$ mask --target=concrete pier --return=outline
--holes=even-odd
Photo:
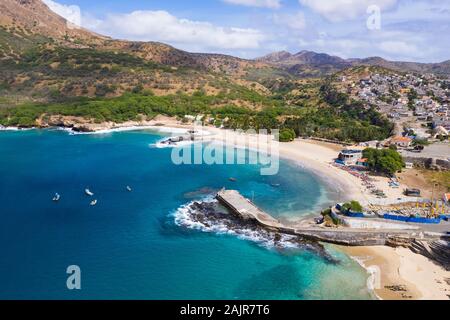
[[[240,218],[244,220],[251,220],[256,222],[263,226],[271,228],[282,228],[283,226],[280,222],[259,208],[249,200],[242,196],[238,191],[234,190],[227,190],[223,189],[215,196],[219,201],[236,215]]]
[[[284,225],[269,214],[260,209],[249,200],[244,197],[236,190],[228,190],[222,189],[216,196],[219,202],[226,207],[239,218],[245,221],[253,221],[265,228],[276,232],[303,237],[318,241],[350,246],[363,246],[384,245],[394,243],[399,239],[403,241],[413,241],[418,238],[424,241],[433,241],[447,236],[441,233],[433,233],[422,230],[392,229],[383,228],[382,225],[371,229],[343,227],[334,229],[319,226],[303,227],[293,227]]]

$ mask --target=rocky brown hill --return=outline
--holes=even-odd
[[[78,27],[72,26],[63,18],[53,12],[40,0],[2,0],[0,3],[0,25],[4,27],[21,29],[29,34],[37,34],[47,36],[68,45],[69,43],[98,44],[108,38]]]
[[[254,81],[245,80],[247,74],[250,70],[269,67],[264,63],[217,54],[190,53],[162,43],[115,40],[72,25],[51,10],[40,0],[1,0],[0,5],[0,107],[4,105],[19,104],[30,101],[35,102],[64,101],[68,98],[80,97],[116,97],[133,90],[149,90],[158,96],[183,92],[189,94],[201,90],[209,94],[215,94],[242,87],[264,94],[269,90]]]
[[[62,46],[81,48],[94,48],[98,50],[109,50],[127,53],[141,58],[145,60],[176,67],[192,67],[210,71],[241,75],[246,68],[263,66],[258,62],[241,59],[225,55],[211,54],[195,54],[176,49],[168,45],[154,42],[136,42],[115,40],[72,25],[51,10],[40,0],[1,0],[0,5],[0,26],[17,37],[14,42],[23,40],[25,34],[30,42],[33,35],[48,38]],[[8,44],[2,46],[10,46]]]

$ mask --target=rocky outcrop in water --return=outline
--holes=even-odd
[[[263,246],[276,249],[281,251],[286,250],[306,250],[314,253],[331,263],[339,262],[327,252],[323,245],[318,242],[298,236],[283,234],[267,230],[252,221],[244,221],[231,214],[215,200],[207,201],[194,201],[184,206],[177,211],[175,218],[177,224],[188,228],[201,230],[205,232],[212,232],[220,234],[226,234],[235,235],[240,238],[253,241]]]

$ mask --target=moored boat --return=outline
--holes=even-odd
[[[85,190],[86,195],[91,196],[95,195],[93,194],[95,193],[91,192],[88,188],[86,189]]]
[[[273,187],[277,187],[276,188],[281,186],[281,184],[277,183],[271,183],[272,188]]]

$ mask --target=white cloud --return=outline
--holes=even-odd
[[[307,7],[323,16],[330,21],[338,21],[354,19],[360,17],[366,17],[368,7],[372,5],[376,5],[382,10],[392,8],[397,2],[397,0],[299,0],[300,4]]]
[[[266,37],[261,31],[249,28],[223,27],[209,22],[191,20],[178,18],[166,11],[136,11],[124,14],[111,14],[102,19],[93,16],[87,13],[81,14],[80,8],[75,5],[64,5],[51,0],[43,0],[50,9],[72,23],[102,34],[118,38],[141,41],[156,41],[168,43],[186,50],[205,51],[230,50],[252,50],[260,48]],[[267,4],[275,5],[279,0],[266,0]]]
[[[267,8],[276,9],[281,7],[281,0],[223,0],[224,2],[237,5],[242,5],[252,7],[263,7]]]
[[[98,32],[109,35],[121,37],[132,40],[167,42],[176,45],[180,45],[184,48],[192,48],[200,50],[223,49],[258,49],[265,37],[259,30],[247,28],[227,28],[215,25],[209,22],[196,21],[178,18],[165,11],[135,11],[128,14],[113,14],[108,16],[103,20],[97,20],[93,28]]]
[[[421,21],[446,22],[450,20],[450,1],[435,1],[431,0],[425,1],[419,1],[409,1],[399,2],[397,8],[394,12],[390,12],[385,15],[385,18],[392,21],[408,21],[417,20]]]
[[[430,58],[440,53],[443,48],[436,48],[430,44],[430,38],[414,32],[404,31],[391,31],[383,29],[381,32],[368,33],[364,32],[347,34],[342,36],[324,36],[318,39],[316,36],[309,38],[301,38],[298,42],[298,46],[305,49],[324,52],[346,58],[364,58],[374,56],[380,56],[389,60],[430,62]],[[441,61],[445,59],[436,59],[435,62]]]
[[[276,24],[281,25],[283,25],[289,27],[289,28],[297,31],[304,30],[306,26],[306,20],[305,16],[303,12],[298,12],[294,14],[274,14],[273,16],[273,20]]]
[[[225,53],[250,58],[263,55],[272,51],[286,50],[294,52],[302,49],[318,51],[349,58],[356,57],[380,56],[393,60],[405,60],[427,62],[437,62],[449,59],[450,45],[450,26],[447,22],[450,17],[450,5],[449,1],[430,0],[297,0],[304,7],[297,10],[290,8],[281,9],[271,14],[253,16],[244,8],[240,8],[239,19],[233,19],[249,27],[233,28],[229,18],[226,27],[218,23],[177,17],[166,11],[137,11],[129,13],[115,13],[104,16],[93,15],[89,12],[82,12],[81,25],[93,31],[116,38],[145,41],[159,41],[189,51]],[[365,23],[367,7],[372,4],[379,5],[382,10],[382,30],[369,31]],[[79,10],[78,6],[64,5],[54,2],[60,0],[43,0],[51,9],[67,19],[75,23]],[[278,7],[283,1],[221,0],[240,4]],[[224,16],[218,13],[218,17],[225,21]],[[329,21],[322,21],[321,16]]]
[[[67,5],[61,4],[51,0],[43,0],[44,3],[53,11],[64,18],[73,25],[77,26],[81,26],[82,25],[81,16],[81,11],[79,6],[75,5]]]
[[[392,54],[399,54],[408,56],[409,55],[416,56],[418,51],[419,51],[417,47],[413,44],[409,44],[403,41],[383,41],[385,42],[381,42],[379,46],[381,50],[382,50],[387,53]]]

